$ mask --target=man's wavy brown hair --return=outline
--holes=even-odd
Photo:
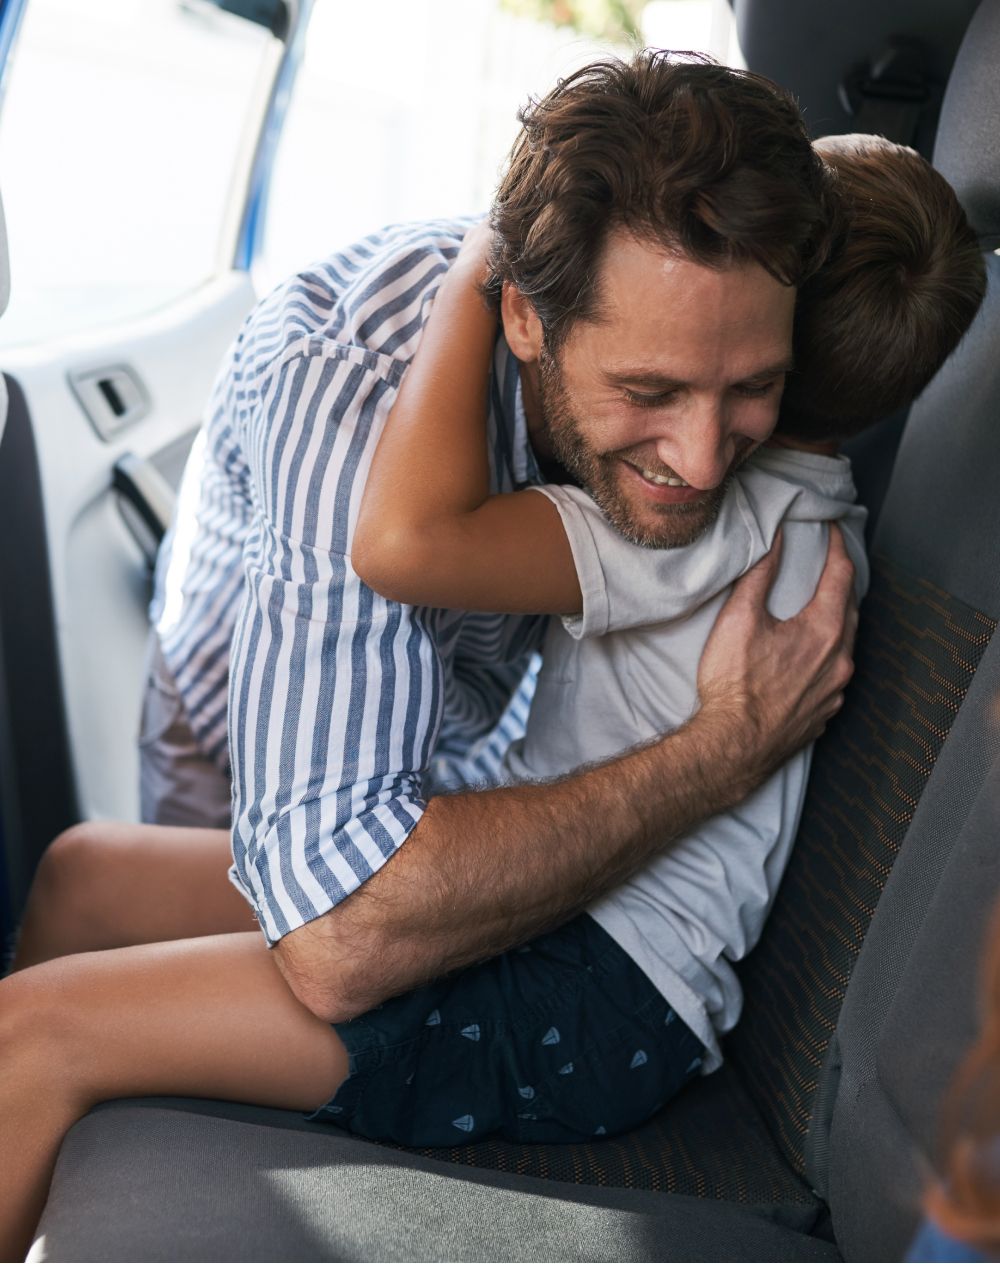
[[[533,304],[551,351],[560,344],[574,321],[600,318],[599,267],[609,230],[620,228],[711,268],[756,262],[784,284],[798,286],[823,263],[837,213],[827,170],[812,149],[795,102],[784,90],[760,76],[724,67],[698,55],[645,50],[629,61],[606,59],[581,69],[521,112],[522,129],[491,210],[494,243],[486,295],[498,304],[503,283],[510,282]]]
[[[915,400],[957,344],[975,316],[985,294],[985,267],[978,241],[950,184],[914,150],[873,135],[826,136],[815,147],[835,175],[844,211],[840,232],[827,261],[799,290],[795,319],[795,370],[786,380],[777,430],[807,441],[846,438]]]

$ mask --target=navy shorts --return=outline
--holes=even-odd
[[[370,1139],[417,1147],[453,1145],[498,1134],[514,1142],[572,1142],[629,1130],[650,1117],[701,1069],[705,1048],[633,961],[589,915],[584,914],[527,945],[396,998],[351,1021],[334,1025],[349,1054],[349,1076],[331,1101],[310,1117],[334,1123]]]

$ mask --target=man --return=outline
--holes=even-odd
[[[441,224],[372,238],[316,274],[297,279],[250,319],[215,397],[214,451],[198,450],[185,481],[183,501],[201,501],[176,527],[174,552],[161,567],[160,633],[168,666],[202,748],[222,766],[225,666],[237,609],[231,694],[237,864],[270,939],[296,969],[287,934],[313,923],[380,869],[424,815],[419,779],[433,752],[451,765],[451,780],[489,775],[526,704],[519,699],[498,733],[493,729],[540,635],[537,620],[415,616],[405,609],[388,611],[358,584],[346,561],[356,487],[369,454],[366,444],[389,406],[418,337],[427,302],[459,236]],[[553,352],[575,321],[604,335],[592,318],[598,288],[579,285],[599,259],[611,213],[649,222],[667,188],[706,204],[692,219],[690,251],[758,250],[769,270],[787,284],[804,278],[822,262],[830,216],[823,175],[790,101],[760,81],[722,68],[646,58],[626,77],[586,71],[550,96],[551,121],[536,109],[497,197],[497,283],[510,278],[544,325]],[[494,381],[498,480],[509,485],[530,479],[532,458],[515,399],[524,376],[501,345]],[[718,489],[747,436],[719,434],[694,418],[673,456],[694,488]],[[595,99],[610,109],[586,140],[577,119],[572,147],[553,150],[559,113],[590,109]],[[753,207],[749,249],[709,227],[727,195],[738,215]],[[605,146],[616,156],[610,214],[586,184]],[[475,794],[432,805],[431,816],[470,811],[491,833],[494,804]],[[377,723],[405,726],[408,705],[414,729],[406,751],[375,750]],[[251,381],[254,435],[235,439],[242,382]],[[529,389],[525,401],[534,452],[546,452],[545,425]],[[720,122],[696,100],[710,85],[732,112]],[[633,421],[607,445],[621,450],[656,430],[652,419],[640,435]],[[717,492],[675,511],[688,524],[709,513]],[[659,806],[644,827],[663,839],[674,831]],[[544,925],[579,906],[579,892],[546,915]],[[578,874],[609,865],[604,856],[566,866]],[[720,174],[717,159],[734,127],[733,155]],[[429,692],[417,702],[407,696],[419,670]],[[555,156],[542,166],[531,155],[541,138]],[[645,163],[640,149],[653,135],[664,142]],[[509,906],[497,915],[504,928],[521,921]],[[248,449],[271,446],[256,469]],[[781,709],[776,681],[763,705]],[[596,418],[601,403],[593,391],[583,402]],[[490,940],[469,952],[474,958],[501,946]],[[378,717],[371,718],[373,681],[379,685]],[[679,501],[691,494],[682,488],[666,494]],[[536,831],[533,806],[524,827]],[[716,803],[690,808],[710,815]],[[571,370],[583,382],[586,363]]]
[[[849,672],[851,568],[836,537],[816,597],[796,620],[776,624],[763,608],[774,557],[744,577],[720,617],[699,668],[700,712],[677,733],[552,783],[424,796],[424,778],[435,756],[439,777],[485,773],[518,719],[503,710],[541,631],[537,620],[415,609],[380,600],[352,573],[349,545],[371,450],[416,344],[438,278],[456,251],[463,229],[441,224],[376,234],[285,286],[250,315],[225,368],[181,498],[197,504],[196,528],[183,516],[175,533],[160,627],[165,657],[195,731],[210,732],[232,632],[229,708],[236,883],[249,896],[273,951],[253,932],[245,898],[224,881],[230,843],[223,831],[87,826],[58,839],[41,868],[26,916],[15,976],[1,984],[6,1072],[0,1138],[29,1156],[0,1195],[0,1254],[27,1238],[61,1134],[94,1100],[139,1093],[189,1093],[336,1113],[361,1084],[352,1031],[375,1030],[380,1003],[477,960],[490,962],[458,974],[511,1013],[454,1031],[463,1048],[506,1056],[516,1042],[479,1036],[519,1029],[526,1011],[501,981],[543,966],[549,996],[599,981],[613,1000],[621,960],[576,953],[574,915],[699,822],[738,803],[837,710]],[[767,81],[718,67],[648,55],[581,71],[531,113],[493,212],[525,318],[547,328],[547,352],[580,411],[582,449],[604,470],[646,446],[661,450],[684,495],[662,497],[666,514],[706,520],[717,489],[749,440],[728,400],[783,372],[791,348],[788,310],[771,295],[774,280],[792,288],[822,263],[830,214],[823,174],[792,103]],[[663,201],[672,202],[671,244],[679,240],[703,279],[696,305],[708,353],[665,384],[655,344],[637,381],[594,380],[589,362],[561,354],[560,334],[600,330],[604,243],[615,222],[645,232]],[[546,416],[501,339],[490,388],[493,473],[500,489],[536,476],[529,433],[544,453]],[[760,319],[775,322],[768,363],[743,366],[724,338],[730,293],[755,268],[769,297]],[[679,390],[689,406],[681,412],[620,408],[623,392]],[[527,1099],[499,1062],[476,1062],[492,1090]],[[623,518],[647,514],[648,488],[620,483]],[[415,990],[411,1045],[438,1025]],[[528,1052],[560,1050],[561,1033],[553,1022]],[[519,229],[504,233],[517,184],[523,195]],[[442,1125],[464,1132],[472,1110]],[[667,301],[653,277],[646,302]],[[514,1119],[510,1097],[490,1105]]]
[[[178,524],[193,540],[190,554],[175,545],[169,565],[162,565],[160,634],[170,672],[201,744],[222,765],[223,670],[238,601],[231,693],[237,870],[280,957],[308,990],[296,958],[320,933],[315,921],[364,884],[410,835],[424,811],[420,780],[433,752],[451,764],[452,784],[474,771],[488,777],[525,704],[519,700],[498,734],[493,729],[538,637],[538,621],[414,614],[404,608],[391,611],[358,584],[347,561],[356,493],[379,417],[387,411],[415,345],[428,299],[459,238],[443,225],[375,237],[278,293],[245,328],[216,398],[214,432],[228,437],[191,464],[183,495],[199,487],[198,532]],[[822,262],[831,212],[822,174],[790,100],[752,78],[716,67],[646,58],[619,80],[598,70],[571,79],[531,118],[497,199],[497,282],[509,278],[545,326],[553,353],[573,323],[591,327],[598,287],[579,285],[598,263],[611,214],[651,222],[667,189],[706,204],[691,220],[690,252],[757,251],[769,271],[788,285],[804,278]],[[524,398],[533,447],[527,446],[515,396],[524,378],[501,344],[494,379],[497,476],[502,487],[532,478],[533,454],[547,451],[545,425],[529,385]],[[748,436],[722,434],[695,416],[673,461],[694,488],[718,489]],[[447,865],[448,813],[473,813],[459,830],[492,834],[495,806],[474,793],[435,804],[412,840]],[[523,918],[524,894],[515,887],[506,906],[492,910],[508,943],[536,928]],[[260,392],[251,434],[231,442],[244,380]],[[551,884],[563,893],[540,921],[545,926],[579,907],[582,893],[563,876]],[[624,870],[600,853],[566,865],[607,885]],[[664,841],[678,822],[674,803],[651,806],[645,829]],[[605,147],[619,160],[604,176],[621,186],[595,194],[586,184]],[[750,247],[710,227],[728,197]],[[696,529],[710,512],[718,490],[674,511]],[[376,749],[379,723],[407,731],[407,750]],[[656,430],[653,419],[640,434],[633,420],[608,445],[622,450]],[[574,127],[573,142],[557,152],[559,104]],[[722,121],[696,100],[732,97]],[[610,112],[587,132],[581,121],[596,101]],[[492,938],[468,950],[473,959],[505,945]],[[769,681],[767,707],[781,708],[778,683]],[[542,139],[554,157],[541,165],[532,155]],[[523,824],[529,835],[538,829],[534,804]],[[723,804],[691,804],[695,819]],[[441,817],[443,836],[432,846],[430,825]],[[645,162],[641,151],[654,136],[662,143]],[[598,418],[601,403],[593,391],[585,406]],[[545,810],[563,810],[555,788]],[[731,158],[720,174],[718,157],[729,145]],[[660,496],[691,498],[683,487]],[[685,748],[686,735],[663,749]],[[582,382],[587,365],[570,369]],[[239,505],[240,488],[254,489]]]

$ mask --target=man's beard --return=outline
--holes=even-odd
[[[622,463],[630,461],[631,448],[609,453],[596,452],[587,442],[579,419],[573,411],[557,360],[544,347],[539,360],[539,376],[542,423],[553,452],[560,465],[589,492],[612,525],[631,543],[648,548],[673,548],[685,546],[700,538],[716,519],[734,471],[730,469],[722,483],[696,501],[671,505],[645,504],[647,522],[639,521],[632,503],[621,487]],[[630,463],[641,469],[650,467],[637,448]]]

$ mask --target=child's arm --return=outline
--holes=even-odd
[[[407,604],[514,613],[574,614],[580,610],[581,594],[570,548],[556,508],[545,496],[529,491],[503,495],[489,495],[486,388],[497,326],[478,289],[489,235],[484,226],[473,230],[441,284],[416,355],[408,369],[373,458],[351,550],[352,563],[359,577],[383,596]]]

